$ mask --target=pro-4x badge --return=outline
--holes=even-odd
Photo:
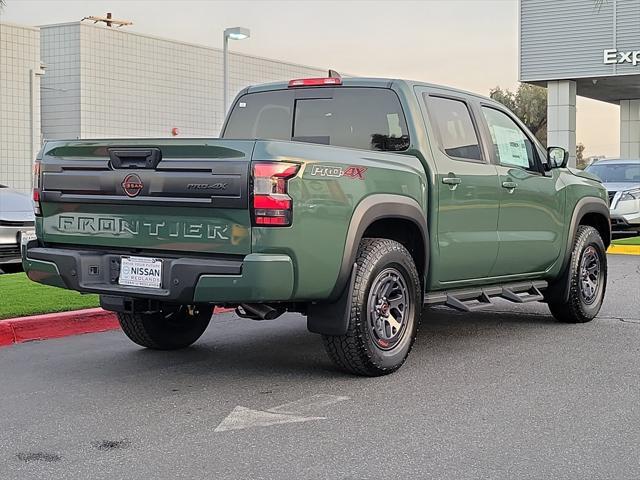
[[[310,175],[322,177],[345,177],[353,179],[364,180],[367,167],[355,166],[350,166],[344,169],[341,167],[317,165],[313,165],[311,169]]]
[[[364,180],[364,176],[365,172],[367,169],[366,167],[350,166],[344,171],[343,176],[348,177],[355,179]]]

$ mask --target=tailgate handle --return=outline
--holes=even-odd
[[[115,169],[125,169],[129,168],[144,169],[155,169],[162,157],[160,148],[122,148],[124,149],[108,148],[111,165]]]

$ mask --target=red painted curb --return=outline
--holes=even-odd
[[[103,332],[120,328],[116,314],[99,308],[94,308],[67,312],[63,312],[0,320],[0,347],[17,343],[63,337],[82,334]],[[229,313],[234,312],[234,308],[226,308],[214,307],[213,314]]]
[[[13,329],[11,327],[8,323],[4,321],[0,321],[0,346],[4,346],[9,345],[15,343],[15,337],[13,333]]]
[[[231,313],[235,311],[235,309],[233,308],[227,308],[219,307],[215,307],[213,311],[213,314]]]
[[[98,308],[73,311],[15,318],[0,321],[0,345],[7,345],[29,341],[49,339],[81,334],[101,332],[120,328],[115,313]]]

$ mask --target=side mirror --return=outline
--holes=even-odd
[[[569,157],[569,152],[561,147],[547,147],[547,164],[549,170],[556,168],[563,168],[567,165]]]

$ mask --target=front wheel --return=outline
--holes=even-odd
[[[200,309],[183,306],[173,306],[164,308],[159,312],[136,313],[118,313],[118,319],[122,329],[129,339],[138,345],[152,349],[163,350],[173,350],[187,347],[199,339],[208,326],[212,313],[211,307],[204,307]]]
[[[577,232],[567,273],[569,285],[569,297],[567,302],[555,300],[549,302],[549,308],[552,314],[557,320],[568,323],[584,323],[593,319],[599,312],[605,295],[607,276],[607,261],[605,245],[598,231],[590,226],[580,226]]]
[[[335,336],[324,335],[323,340],[327,353],[338,367],[350,373],[367,376],[378,376],[392,373],[404,363],[415,340],[420,318],[422,304],[420,279],[412,257],[405,247],[399,243],[388,239],[363,239],[359,247],[356,261],[357,266],[353,292],[350,302],[350,315],[347,334]]]

